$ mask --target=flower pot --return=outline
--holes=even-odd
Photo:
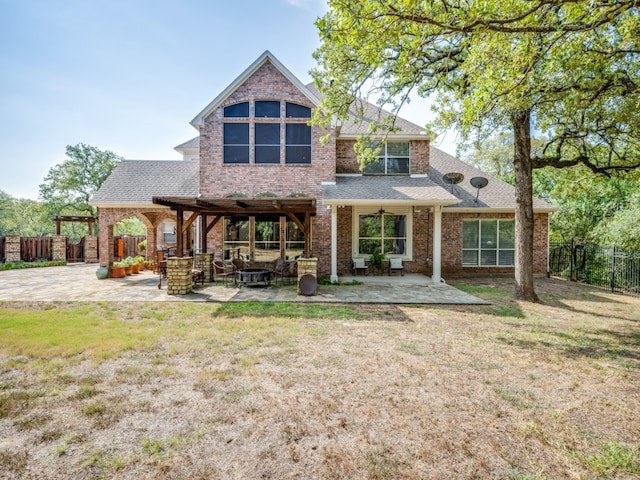
[[[129,266],[125,266],[124,269],[126,275],[132,275],[132,267],[130,264]]]
[[[123,278],[126,276],[125,269],[124,267],[110,267],[109,272],[109,277],[112,278]]]
[[[109,274],[109,270],[108,267],[98,267],[96,270],[96,275],[99,280],[105,279],[107,278]]]
[[[140,272],[140,265],[138,264],[134,264],[130,266],[132,267],[131,268],[132,274],[139,274]]]

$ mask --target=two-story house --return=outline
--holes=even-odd
[[[378,160],[367,164],[362,172],[353,146],[371,120],[390,113],[364,102],[364,116],[355,114],[347,121],[326,129],[308,124],[314,109],[319,103],[319,94],[312,85],[304,85],[267,50],[191,121],[199,135],[175,148],[185,157],[180,161],[122,161],[90,202],[99,208],[100,260],[104,266],[112,259],[113,224],[134,214],[146,224],[149,252],[175,241],[181,253],[189,250],[213,252],[218,259],[239,256],[255,261],[268,261],[278,257],[317,256],[319,274],[333,277],[350,273],[353,259],[377,252],[402,259],[407,271],[429,274],[438,283],[447,272],[512,272],[514,264],[514,223],[515,197],[513,187],[431,146],[424,128],[398,117],[395,130],[382,141]],[[535,198],[535,273],[547,271],[548,216],[555,208]]]

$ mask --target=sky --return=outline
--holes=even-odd
[[[325,0],[59,0],[0,0],[0,190],[14,197],[37,199],[39,187],[51,168],[65,160],[66,146],[82,143],[113,152],[127,159],[179,160],[181,156],[173,148],[195,136],[198,132],[188,123],[267,49],[305,84],[311,81],[309,70],[315,65],[311,54],[320,44],[314,20],[328,11]],[[427,100],[415,99],[400,113],[405,118],[423,127],[432,117]],[[454,135],[448,135],[436,146],[455,155]]]

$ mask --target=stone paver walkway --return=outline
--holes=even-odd
[[[166,290],[166,281],[163,281],[162,288],[158,289],[158,276],[149,271],[119,279],[98,280],[95,275],[96,265],[77,264],[60,267],[0,271],[0,301],[200,301],[223,302],[258,301],[324,303],[374,303],[397,304],[486,304],[489,303],[444,283],[435,285],[425,275],[406,275],[402,277],[356,277],[363,285],[319,285],[315,295],[309,296],[297,295],[297,285],[244,287],[238,288],[215,283],[195,286],[193,293],[181,296],[168,296]],[[343,282],[351,280],[342,277]]]

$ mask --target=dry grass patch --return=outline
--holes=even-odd
[[[462,288],[493,303],[486,306],[341,306],[259,303],[229,304],[139,304],[135,308],[106,304],[0,304],[0,432],[0,470],[6,478],[258,478],[446,479],[495,478],[516,480],[634,478],[640,477],[640,300],[555,280],[540,280],[536,287],[544,303],[534,305],[511,300],[513,282],[505,278],[466,279]],[[113,330],[103,345],[86,332],[99,335]],[[55,324],[62,324],[64,335],[56,331]]]

